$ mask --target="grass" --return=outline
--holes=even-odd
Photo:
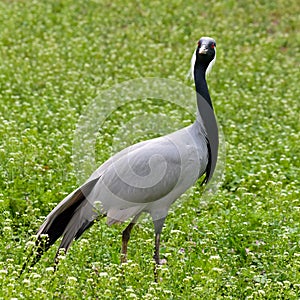
[[[0,4],[0,209],[0,280],[1,284],[0,299],[265,299],[300,299],[300,250],[299,143],[300,137],[299,110],[299,5],[297,1],[224,1],[220,2],[171,0],[164,3],[160,1],[51,1],[14,1],[2,0]],[[72,157],[74,134],[80,115],[100,91],[130,79],[148,77],[170,78],[192,85],[186,78],[190,57],[198,39],[202,34],[216,38],[218,51],[217,62],[208,81],[217,116],[226,138],[226,163],[225,178],[217,194],[208,200],[199,196],[201,190],[198,185],[169,215],[163,232],[162,255],[168,262],[159,271],[160,283],[153,283],[153,230],[150,220],[141,221],[135,229],[129,247],[129,263],[119,266],[121,227],[107,227],[104,220],[96,223],[71,249],[68,255],[61,262],[57,272],[53,274],[52,261],[56,249],[52,248],[32,270],[18,279],[18,274],[30,245],[30,237],[35,233],[47,214],[63,197],[78,185]],[[97,143],[97,160],[101,161],[110,155],[115,129],[129,122],[137,114],[171,113],[175,128],[184,127],[191,117],[182,109],[143,100],[143,107],[137,101],[124,106],[112,114],[103,127]],[[150,136],[137,129],[138,136],[131,136],[134,140]]]

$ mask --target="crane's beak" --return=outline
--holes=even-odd
[[[208,50],[208,49],[207,45],[202,45],[199,50],[199,54],[206,54]]]

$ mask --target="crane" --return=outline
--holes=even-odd
[[[127,247],[132,228],[142,213],[149,213],[153,220],[155,235],[155,246],[154,259],[157,265],[161,264],[159,252],[162,229],[169,209],[173,202],[177,199],[201,177],[205,175],[203,182],[205,185],[211,178],[216,166],[218,150],[218,131],[212,103],[206,80],[206,76],[216,59],[216,41],[209,37],[201,37],[191,59],[191,74],[195,82],[196,96],[198,110],[195,122],[191,125],[167,135],[137,143],[124,149],[110,158],[97,169],[84,184],[79,187],[62,200],[49,214],[37,233],[37,241],[38,249],[35,262],[40,258],[42,254],[62,236],[62,240],[56,255],[57,258],[60,248],[67,252],[73,241],[79,238],[94,222],[100,216],[106,216],[108,225],[131,220],[122,233],[122,250],[121,262],[125,262],[127,255]],[[43,235],[48,235],[42,246]]]

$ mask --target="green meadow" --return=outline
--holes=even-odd
[[[300,299],[300,120],[299,64],[300,60],[300,6],[297,0],[253,1],[203,1],[181,0],[157,1],[57,0],[49,1],[27,0],[1,0],[0,6],[0,299],[242,299]],[[61,255],[57,271],[53,272],[53,261],[58,243],[53,246],[31,270],[27,270],[19,278],[19,273],[31,250],[35,234],[45,217],[64,197],[78,186],[78,169],[73,146],[76,128],[81,116],[101,91],[109,89],[128,80],[151,77],[172,79],[193,88],[193,82],[187,79],[191,56],[201,36],[211,36],[217,41],[217,60],[207,80],[218,121],[223,133],[226,152],[222,157],[225,168],[217,191],[211,197],[201,196],[204,188],[199,183],[174,206],[166,220],[162,235],[161,256],[165,263],[158,269],[159,281],[154,283],[153,268],[154,232],[151,220],[145,216],[133,230],[128,249],[128,262],[120,266],[121,232],[126,225],[108,227],[103,219],[98,221],[73,245],[66,256]],[[181,106],[152,99],[137,99],[119,107],[110,114],[99,130],[95,152],[97,165],[109,158],[117,147],[122,147],[122,136],[133,142],[159,135],[157,130],[144,130],[149,126],[157,127],[165,115],[171,131],[189,125],[196,117]]]

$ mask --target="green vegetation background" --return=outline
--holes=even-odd
[[[0,268],[0,299],[244,299],[300,299],[300,269],[299,128],[299,80],[300,42],[299,25],[300,7],[298,1],[202,1],[179,0],[161,1],[94,1],[72,0],[50,1],[17,1],[1,0],[0,5]],[[217,42],[217,62],[208,81],[217,116],[226,138],[226,175],[218,193],[211,199],[200,198],[198,185],[169,215],[163,232],[162,255],[168,262],[160,268],[160,279],[157,284],[153,282],[153,231],[151,222],[144,220],[135,228],[129,247],[129,262],[121,267],[119,263],[120,244],[122,227],[107,227],[104,220],[96,223],[71,249],[68,255],[61,262],[57,272],[53,273],[52,262],[56,248],[52,248],[32,270],[18,278],[19,271],[25,260],[30,238],[41,224],[47,214],[63,197],[77,186],[72,154],[73,134],[81,112],[100,91],[128,79],[148,77],[172,78],[193,86],[186,78],[191,55],[199,36],[213,36]],[[113,132],[136,114],[160,112],[173,117],[175,130],[191,122],[192,117],[171,106],[160,107],[144,99],[143,105],[136,103],[123,107],[107,120],[97,146],[99,163],[109,156]],[[138,129],[135,139],[146,138]]]

